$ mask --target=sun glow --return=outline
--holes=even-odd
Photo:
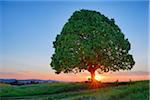
[[[98,74],[96,74],[94,79],[98,81],[102,81],[103,80],[103,76]],[[91,76],[90,76],[85,77],[89,80],[87,81],[91,80]]]
[[[100,75],[95,75],[95,80],[100,81],[102,80],[100,79],[102,79]]]

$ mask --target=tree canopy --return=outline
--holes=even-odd
[[[60,34],[58,35],[57,35],[56,39],[53,43],[54,49],[55,47],[55,52],[52,56],[51,66],[56,72],[58,74],[62,72],[66,73],[71,72],[77,73],[82,71],[87,70],[90,72],[94,72],[98,69],[100,73],[112,71],[126,70],[130,70],[133,66],[135,62],[131,54],[129,54],[129,50],[131,49],[131,46],[128,40],[124,35],[119,27],[115,24],[115,20],[114,19],[110,19],[99,12],[91,10],[87,10],[84,9],[77,11],[76,10],[73,14],[68,20],[68,21],[64,26]]]

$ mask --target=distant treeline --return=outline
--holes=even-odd
[[[32,79],[24,80],[10,79],[0,79],[0,83],[4,83],[14,85],[19,85],[32,84],[46,83],[54,82],[58,82],[57,81],[51,80],[40,80]]]

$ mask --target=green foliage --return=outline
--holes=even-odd
[[[88,67],[93,66],[96,68],[94,69],[99,69],[99,72],[117,71],[122,70],[130,70],[133,66],[135,63],[133,57],[129,53],[130,47],[131,49],[128,39],[126,39],[120,28],[115,24],[115,20],[114,19],[110,19],[106,17],[102,14],[98,12],[90,10],[85,10],[83,9],[79,11],[75,11],[68,21],[64,26],[60,34],[61,35],[57,35],[56,40],[52,43],[54,44],[55,52],[52,57],[51,66],[58,74],[61,72],[67,73],[70,72],[74,72],[76,73],[81,71],[82,70],[88,70]]]

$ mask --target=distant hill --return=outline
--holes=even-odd
[[[57,82],[59,81],[53,80],[45,80],[31,79],[20,80],[16,79],[0,79],[0,83],[5,83],[14,85],[18,85],[31,84],[45,83]]]

